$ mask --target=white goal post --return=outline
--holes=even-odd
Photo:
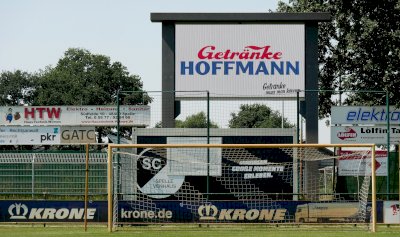
[[[366,189],[366,200],[371,197],[370,201],[366,201],[365,206],[371,204],[370,221],[370,231],[375,233],[377,219],[376,188],[376,167],[375,156],[375,144],[108,144],[107,174],[108,224],[109,233],[113,231],[115,226],[115,207],[117,201],[115,198],[115,186],[114,181],[115,177],[114,170],[115,161],[113,159],[114,156],[124,154],[136,159],[140,154],[136,154],[137,150],[147,151],[145,149],[163,149],[171,154],[171,149],[182,149],[172,154],[177,157],[184,149],[204,149],[208,150],[225,149],[280,149],[285,152],[292,155],[292,159],[298,159],[297,154],[299,150],[303,151],[303,159],[307,162],[308,150],[329,148],[331,149],[338,148],[367,149],[369,159],[371,159],[370,164],[364,166],[369,166],[371,171],[369,175],[370,179],[364,179],[369,183],[371,180],[371,192],[369,195],[369,185]],[[200,216],[204,216],[208,218],[215,218],[207,215],[215,213],[216,216],[218,211],[216,206],[208,203],[195,210]],[[222,165],[219,163],[212,163],[211,159],[206,160],[207,170],[207,178],[211,172],[215,172],[211,166]],[[190,159],[191,164],[184,167],[197,166],[201,167],[204,163],[198,162],[198,160]],[[136,152],[121,152],[121,150],[129,149]],[[293,160],[291,169],[298,169],[295,165]],[[250,218],[257,211],[247,213]],[[295,179],[293,170],[290,178]],[[152,196],[157,198],[158,193]],[[183,156],[178,159],[187,158]],[[363,171],[367,174],[365,167]],[[211,152],[207,150],[207,155]],[[246,163],[242,159],[241,163]],[[296,221],[300,220],[296,217]],[[168,159],[171,159],[170,154]],[[180,162],[178,165],[182,165]],[[185,168],[182,168],[183,172]],[[292,179],[292,184],[294,183]],[[208,183],[207,188],[208,191]]]

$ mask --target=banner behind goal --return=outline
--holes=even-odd
[[[216,139],[210,139],[209,144],[110,144],[108,148],[108,222],[110,231],[123,224],[164,223],[337,223],[363,223],[375,230],[376,217],[375,180],[375,163],[375,146],[370,144],[334,145],[296,144],[222,144]],[[338,153],[338,149],[352,151]]]

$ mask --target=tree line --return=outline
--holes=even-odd
[[[30,73],[17,70],[13,72],[7,71],[3,71],[0,75],[0,84],[1,106],[34,105],[46,106],[55,105],[116,105],[116,100],[118,91],[135,91],[135,93],[122,93],[119,95],[121,104],[128,104],[133,105],[142,104],[146,105],[152,102],[153,99],[143,90],[143,83],[141,79],[138,75],[131,75],[128,71],[126,67],[119,62],[112,62],[108,56],[98,54],[94,54],[85,49],[75,48],[71,48],[66,51],[63,56],[54,67],[49,66],[38,72]],[[245,127],[249,128],[256,127],[281,127],[282,119],[279,113],[271,110],[268,106],[255,104],[256,105],[242,105],[239,112],[230,114],[232,118],[229,122],[229,126],[233,128],[238,128]],[[176,120],[176,127],[181,128],[205,128],[208,126],[206,114],[203,111],[189,116],[184,120]],[[285,118],[284,127],[294,127]],[[209,126],[212,128],[218,128],[217,123],[211,121]],[[122,135],[129,133],[128,129],[122,129]],[[162,127],[161,121],[154,127]],[[101,127],[98,131],[102,131]]]
[[[130,74],[125,66],[118,62],[111,62],[110,58],[104,55],[94,54],[85,49],[75,48],[71,48],[66,51],[55,67],[49,66],[42,70],[32,73],[25,72],[18,70],[13,72],[7,71],[3,71],[0,75],[0,106],[23,105],[21,104],[30,105],[104,105],[115,104],[117,94],[119,90],[134,91],[143,91],[143,85],[139,76]],[[122,98],[123,102],[129,104],[147,103],[151,102],[151,98],[147,97],[145,93],[137,93],[137,95],[124,95]]]

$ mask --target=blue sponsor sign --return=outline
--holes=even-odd
[[[140,201],[120,201],[118,207],[118,219],[120,223],[171,223],[194,222],[204,222],[208,223],[217,222],[221,222],[238,223],[242,222],[265,223],[281,223],[300,222],[311,223],[318,220],[304,215],[311,213],[313,209],[329,213],[341,208],[348,210],[348,214],[344,214],[340,217],[336,216],[330,219],[329,214],[325,215],[324,222],[345,222],[352,218],[352,211],[351,207],[352,203],[315,203],[300,201],[274,201],[245,203],[241,201],[212,201],[201,204],[194,202],[184,201],[150,200]],[[82,222],[84,219],[84,203],[81,201],[32,201],[19,200],[15,201],[0,201],[0,222]],[[89,222],[107,222],[107,201],[89,202],[87,216]],[[383,223],[383,201],[377,201],[377,216],[378,223]],[[369,213],[367,213],[367,221],[369,221]],[[301,212],[306,208],[308,212]],[[359,203],[353,203],[356,207]]]
[[[36,201],[17,200],[13,201],[0,201],[0,221],[5,222],[80,222],[84,220],[84,202],[80,201]],[[107,202],[90,202],[88,206],[87,217],[88,221],[97,222],[106,221],[107,215]]]

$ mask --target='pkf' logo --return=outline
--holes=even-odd
[[[9,206],[8,211],[10,215],[10,219],[27,219],[26,216],[28,213],[28,207],[24,204],[18,203],[16,203]]]

